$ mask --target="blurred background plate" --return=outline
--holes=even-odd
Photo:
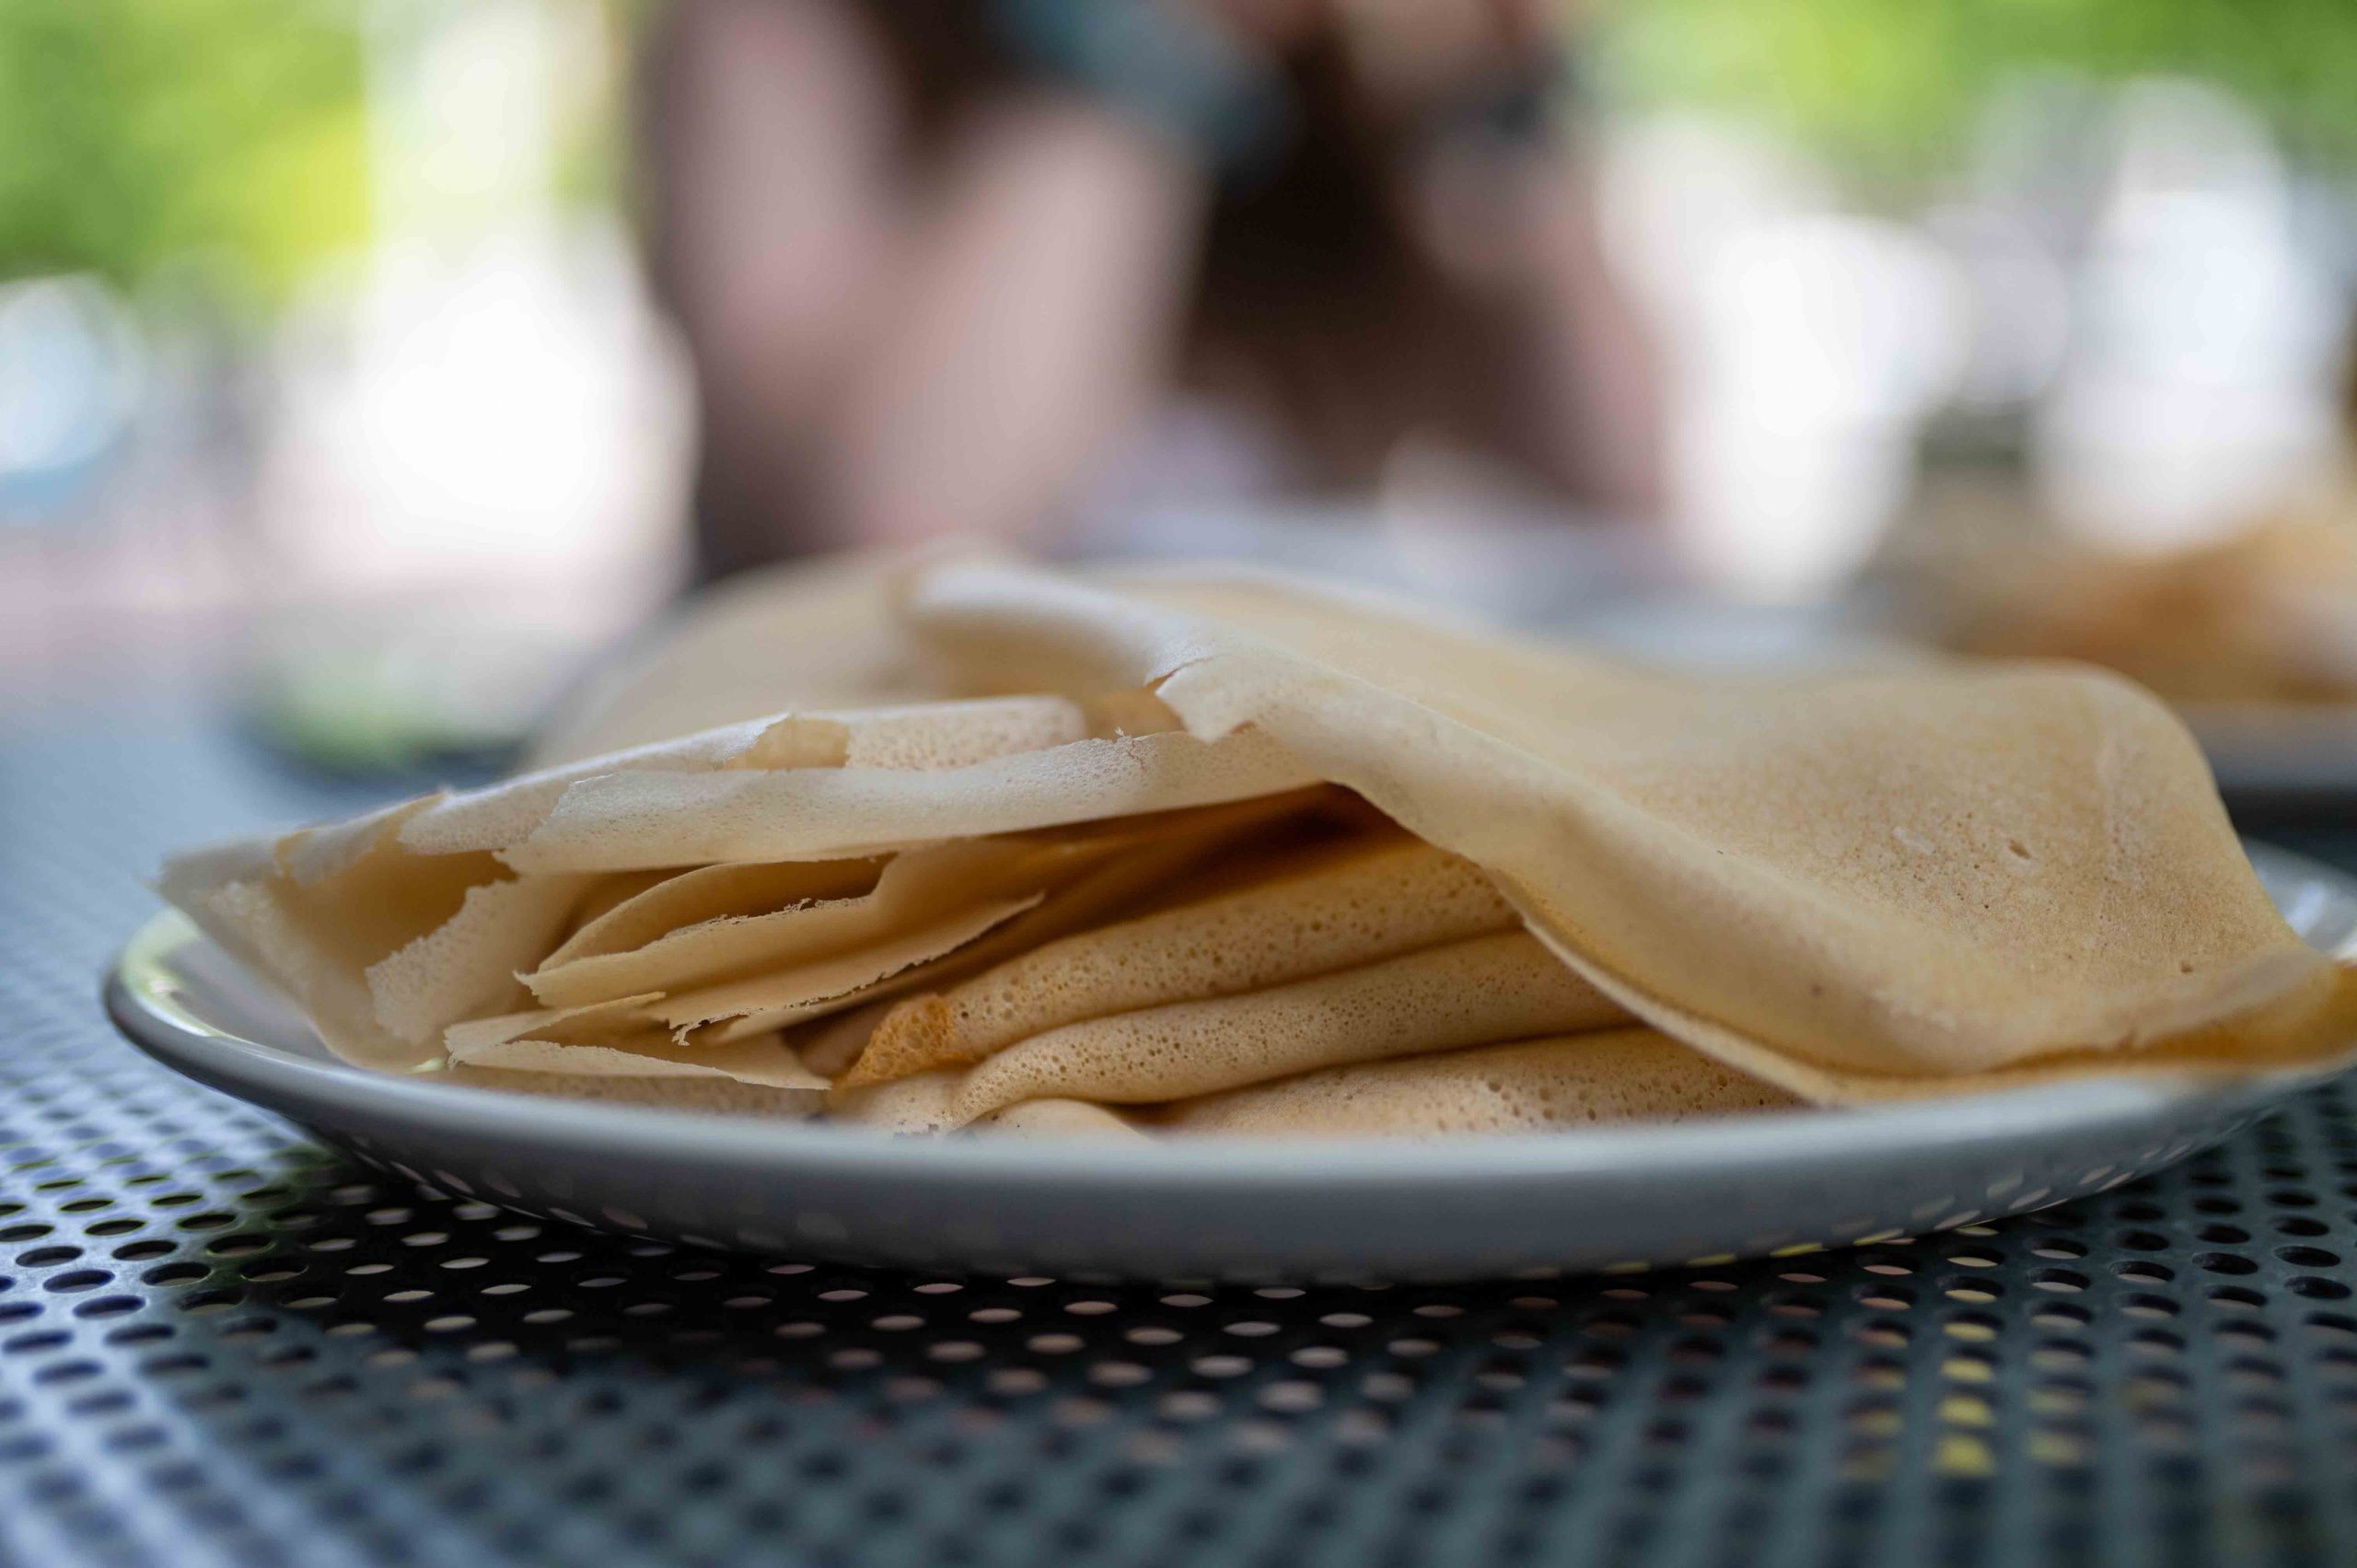
[[[2184,705],[2181,711],[2210,760],[2221,791],[2241,820],[2342,819],[2357,802],[2357,706],[2272,707],[2218,703]]]
[[[106,982],[109,1011],[137,1045],[176,1071],[300,1122],[362,1159],[438,1189],[556,1219],[703,1245],[930,1269],[1237,1281],[1475,1278],[1761,1255],[1955,1226],[2059,1202],[2132,1179],[2223,1137],[2312,1076],[2213,1083],[2105,1081],[1858,1112],[1805,1112],[1570,1135],[1433,1142],[1164,1142],[1145,1146],[899,1140],[849,1129],[523,1097],[366,1072],[330,1059],[305,1024],[175,914],[158,915],[134,939]],[[2296,856],[2254,845],[2254,864],[2286,916],[2310,943],[2345,958],[2357,953],[2357,881]]]

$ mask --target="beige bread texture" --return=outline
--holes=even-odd
[[[756,916],[788,908],[854,899],[874,891],[887,864],[881,856],[851,860],[706,865],[681,872],[627,873],[603,879],[595,908],[586,897],[575,929],[536,967],[542,978],[573,964],[631,952],[709,922]]]
[[[845,1079],[852,1085],[980,1061],[1011,1044],[1067,1024],[1166,1004],[1237,994],[1463,938],[1511,930],[1520,922],[1486,877],[1467,863],[1399,835],[1343,845],[1295,871],[1229,893],[1074,935],[1033,949],[944,993],[906,1002],[884,1017]]]
[[[2111,676],[2072,667],[1961,664],[1805,680],[1690,679],[1649,674],[1243,572],[1169,572],[1095,582],[1010,563],[957,563],[912,577],[900,606],[912,635],[976,690],[1151,689],[1203,741],[1256,733],[1431,842],[1482,866],[1558,957],[1647,1022],[1735,1067],[1816,1100],[1853,1102],[1965,1090],[2001,1070],[2060,1076],[2113,1070],[2167,1041],[2199,1040],[2201,1059],[2224,1067],[2333,1063],[2347,1053],[2357,1001],[2347,975],[2292,933],[2249,869],[2190,736],[2154,698]]]
[[[1518,932],[1469,939],[1319,977],[1232,996],[1161,1005],[1068,1025],[1028,1038],[966,1071],[952,1092],[946,1114],[950,1125],[959,1125],[1019,1100],[1056,1097],[1129,1105],[1180,1098],[1329,1065],[1596,1028],[1626,1020],[1626,1013],[1552,958],[1533,937]]]
[[[826,1098],[827,1114],[835,1120],[900,1135],[934,1134],[956,1130],[949,1103],[959,1083],[959,1074],[950,1070],[940,1070],[865,1086],[833,1088]]]
[[[162,893],[246,966],[273,982],[302,1008],[331,1051],[359,1065],[401,1072],[429,1063],[440,1055],[439,1042],[399,1032],[379,1013],[380,1003],[389,1003],[396,1017],[426,1008],[424,998],[372,993],[368,974],[460,917],[472,892],[509,882],[495,860],[484,854],[420,859],[404,854],[398,842],[399,826],[423,804],[415,802],[354,821],[199,853],[168,864],[158,884]],[[517,999],[512,993],[483,1002],[483,1012],[504,1011]]]
[[[564,939],[544,963],[565,950],[575,937],[619,908],[679,875],[672,870],[660,868],[593,877],[566,920],[563,933]],[[871,882],[876,867],[875,860],[857,862],[819,863],[855,866],[864,870]],[[729,866],[700,868],[709,872],[732,870]],[[864,884],[854,883],[844,891]]]
[[[649,1006],[662,999],[657,993],[569,1007],[532,1009],[461,1021],[449,1027],[444,1033],[443,1045],[452,1061],[466,1061],[482,1051],[517,1040],[539,1040],[577,1044],[610,1044],[624,1038],[651,1031],[654,1023]]]
[[[842,1078],[868,1044],[877,1024],[898,1003],[898,997],[889,993],[789,1031],[794,1050],[808,1069],[832,1082]]]
[[[1129,1118],[1112,1109],[1083,1100],[1048,1098],[1020,1102],[993,1112],[972,1124],[971,1131],[981,1135],[1035,1142],[1058,1142],[1077,1139],[1104,1139],[1136,1142],[1148,1136]]]
[[[680,1047],[666,1034],[617,1036],[608,1042],[577,1044],[522,1038],[462,1051],[453,1044],[451,1065],[544,1073],[573,1076],[643,1078],[721,1078],[749,1086],[820,1094],[828,1087],[826,1080],[810,1072],[773,1036],[692,1051]]]
[[[1049,942],[1166,903],[1258,877],[1268,865],[1291,864],[1303,851],[1329,842],[1341,828],[1337,791],[1288,791],[1207,807],[1153,814],[1060,831],[1086,836],[1115,834],[1123,840],[1120,852],[1050,889],[1039,906],[927,969],[925,983],[948,985]]]
[[[922,557],[877,553],[776,566],[731,577],[639,636],[633,646],[586,681],[547,723],[528,759],[534,770],[598,758],[790,710],[833,711],[927,702],[946,694],[891,618],[889,600],[895,578]]]
[[[803,1090],[776,1088],[736,1082],[722,1076],[633,1076],[582,1074],[453,1065],[438,1076],[456,1086],[575,1100],[590,1100],[638,1108],[714,1114],[746,1115],[792,1121],[806,1121],[818,1113],[821,1097]]]
[[[1789,1108],[1802,1103],[1795,1097],[1724,1066],[1649,1028],[1620,1028],[1335,1067],[1178,1102],[1153,1119],[1156,1130],[1193,1135],[1436,1136],[1570,1131],[1630,1122],[1666,1122]]]
[[[728,1041],[844,1010],[872,997],[876,987],[893,982],[1038,905],[1042,894],[1034,893],[965,905],[922,926],[894,931],[865,945],[793,967],[738,980],[668,994],[651,1009],[675,1030],[685,1032],[720,1024],[714,1040]]]
[[[1057,825],[1236,801],[1295,789],[1318,782],[1279,748],[1250,733],[1211,746],[1180,732],[1088,740],[940,770],[842,769],[718,770],[686,774],[632,770],[590,777],[571,785],[530,833],[499,850],[500,859],[521,871],[626,870],[737,861],[819,859],[871,854],[914,843],[1024,831]]]
[[[522,981],[538,978],[549,1001],[609,999],[656,981],[668,989],[646,1005],[647,1020],[679,1032],[719,1022],[728,1042],[865,1001],[864,989],[909,974],[1069,889],[1031,930],[1044,940],[1126,900],[1138,875],[1174,870],[1220,834],[1287,808],[1306,782],[1298,769],[1252,742],[1228,769],[1229,750],[1168,733],[1129,736],[1121,726],[1155,723],[1159,705],[1141,693],[1087,710],[1062,699],[924,703],[896,712],[774,717],[463,795],[431,796],[357,819],[192,852],[168,863],[159,889],[229,951],[302,1005],[332,1051],[362,1066],[409,1072],[441,1060],[445,1028],[523,1008],[537,999]],[[764,862],[733,841],[679,855],[639,846],[575,870],[518,870],[517,851],[566,814],[582,791],[623,781],[671,800],[719,774],[755,782],[837,779],[868,807],[900,790],[912,809],[882,822],[792,802],[769,825],[790,842],[787,861]],[[951,904],[903,900],[843,950],[812,962],[783,931],[842,922],[827,905],[869,896],[904,844],[927,857],[1034,866],[1039,886]],[[1119,720],[1110,738],[1067,738],[1099,709]],[[798,917],[759,927],[772,900],[791,900]],[[1019,836],[1069,829],[1070,843],[1023,842]],[[978,821],[1014,826],[1015,840],[970,830]],[[974,761],[974,756],[1032,741],[1041,749]],[[1134,840],[1174,841],[1132,855]],[[864,764],[860,736],[880,737]]]
[[[1046,750],[1088,737],[1089,718],[1078,704],[1058,698],[1026,698],[855,711],[785,714],[547,770],[473,791],[437,798],[403,822],[404,845],[424,854],[515,849],[563,813],[566,797],[584,786],[621,775],[818,774],[873,771],[919,772],[951,771],[1001,758]],[[646,860],[645,865],[685,864],[714,856]]]
[[[935,914],[930,925],[900,924],[891,934],[800,970],[774,969],[759,977],[671,996],[658,1011],[672,1026],[684,1030],[712,1025],[707,1037],[720,1043],[836,1014],[924,984],[946,981],[1111,915],[1146,896],[1155,886],[1183,877],[1225,849],[1245,854],[1289,836],[1296,816],[1322,814],[1322,798],[1282,795],[1227,806],[1155,814],[1008,839],[971,841],[911,852],[901,859],[993,851],[993,877],[974,887],[998,895]]]
[[[576,707],[537,773],[173,857],[160,889],[226,949],[298,1003],[336,1053],[368,1068],[663,1102],[667,1095],[793,1115],[823,1098],[830,1117],[898,1132],[1026,1136],[1520,1130],[1970,1092],[2092,1074],[2224,1074],[2345,1062],[2357,1033],[2357,984],[2287,927],[2248,867],[2194,745],[2163,707],[2118,679],[2068,667],[1958,664],[1781,681],[1669,678],[1438,621],[1420,611],[1232,569],[1083,575],[970,558],[824,567],[733,593],[718,630],[694,618],[618,685],[611,708]]]
[[[1061,853],[1061,846],[986,838],[955,842],[892,855],[865,890],[841,897],[795,897],[790,888],[762,909],[749,900],[735,912],[674,923],[621,950],[568,957],[560,949],[525,978],[536,997],[548,1005],[569,1005],[651,990],[675,993],[790,969],[877,943],[960,911],[993,905],[1025,904],[1054,877],[1088,855]],[[661,898],[676,883],[666,883],[635,900],[641,904]],[[621,923],[634,908],[626,904],[600,923]],[[775,871],[778,867],[715,867],[714,871]],[[572,947],[598,929],[592,926],[566,945]]]
[[[584,1075],[663,1077],[719,1076],[762,1086],[816,1091],[827,1089],[830,1080],[811,1071],[776,1031],[720,1046],[682,1044],[653,1016],[650,1005],[660,998],[650,994],[567,1008],[543,1009],[462,1022],[446,1031],[444,1041],[450,1064]]]

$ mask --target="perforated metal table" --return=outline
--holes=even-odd
[[[2159,1179],[1996,1226],[1770,1263],[1466,1288],[1218,1291],[1097,1286],[1070,1280],[913,1277],[682,1250],[548,1225],[389,1181],[326,1153],[284,1124],[172,1078],[115,1040],[94,1001],[99,967],[153,901],[138,882],[169,844],[366,803],[362,793],[294,779],[203,724],[158,711],[14,720],[0,752],[0,1560],[23,1564],[1082,1564],[2357,1562],[2357,1093],[2344,1083]],[[2293,844],[2357,861],[2357,833]]]

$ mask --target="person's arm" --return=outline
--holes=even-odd
[[[1530,171],[1531,308],[1536,329],[1533,398],[1546,446],[1555,453],[1559,481],[1577,498],[1620,518],[1643,521],[1660,517],[1665,499],[1664,390],[1656,345],[1606,255],[1589,171],[1565,147],[1557,146]]]
[[[936,174],[937,188],[907,228],[892,302],[828,415],[827,511],[832,526],[858,540],[910,541],[958,531],[1013,539],[1039,533],[1150,401],[1172,353],[1192,265],[1205,182],[1176,149],[1112,111],[1076,100],[1030,96],[988,110],[971,125]]]
[[[899,247],[893,177],[901,129],[894,87],[858,14],[830,0],[676,0],[659,11],[647,40],[640,103],[652,270],[692,354],[701,404],[702,449],[696,518],[707,573],[787,554],[788,533],[807,528],[816,422],[845,368],[865,353]]]
[[[810,0],[680,0],[661,27],[648,95],[656,267],[696,357],[707,446],[700,503],[710,565],[721,568],[807,551],[958,533],[1018,537],[1038,531],[1151,396],[1171,347],[1191,262],[1203,181],[1186,157],[1114,110],[1039,94],[1012,98],[972,115],[931,168],[907,168],[885,58],[855,9]]]

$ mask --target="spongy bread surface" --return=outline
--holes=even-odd
[[[1021,1140],[1047,1142],[1084,1138],[1109,1138],[1120,1141],[1137,1141],[1147,1135],[1127,1118],[1112,1109],[1082,1100],[1051,1098],[1017,1102],[976,1121],[971,1130],[980,1134]]]
[[[404,845],[422,854],[509,849],[526,841],[560,809],[567,794],[595,780],[631,773],[679,776],[721,772],[940,771],[1059,746],[1086,738],[1091,721],[1079,704],[1052,696],[1020,696],[994,700],[836,712],[792,713],[737,724],[560,765],[436,800],[403,822]],[[706,856],[667,863],[685,865],[697,859],[766,858]]]
[[[1243,573],[1191,573],[1098,583],[1008,564],[955,565],[920,574],[901,603],[914,634],[983,690],[1151,689],[1202,740],[1260,734],[1431,842],[1482,865],[1563,960],[1654,1025],[1735,1066],[1819,1100],[1954,1093],[1978,1076],[2032,1063],[2059,1075],[2131,1063],[2156,1042],[2199,1036],[2204,1055],[2225,1063],[2338,1060],[2348,1053],[2357,980],[2300,943],[2248,867],[2192,738],[2155,699],[2115,677],[2066,667],[1963,665],[1776,681],[1656,676]]]
[[[2357,1038],[2357,973],[2305,947],[2252,875],[2190,737],[2151,697],[2110,677],[2062,667],[1947,666],[1776,682],[1654,676],[1266,578],[1201,573],[1122,578],[953,563],[853,595],[934,674],[915,706],[807,708],[174,861],[164,890],[228,948],[292,994],[340,1055],[394,1072],[432,1063],[447,1031],[520,1010],[514,973],[539,973],[547,997],[638,997],[616,1040],[704,1050],[923,985],[945,1002],[885,1016],[860,1070],[910,1072],[950,1122],[1049,1098],[1152,1104],[1348,1065],[1641,1019],[1723,1064],[1815,1100],[1852,1103],[2094,1074],[2228,1072],[2340,1063]],[[1032,832],[1322,789],[1353,794],[1431,848],[1430,865],[1479,867],[1480,911],[1424,893],[1301,902],[1289,927],[1219,884],[1233,855],[1140,840],[1079,877],[1028,887],[944,885],[872,929],[827,906],[874,898],[866,883],[760,907],[751,882],[787,889],[802,873],[695,870],[749,863],[856,861]],[[1151,851],[1190,896],[1144,896]],[[1463,950],[1480,943],[1504,969],[1485,975]]]
[[[1406,1136],[1556,1132],[1635,1121],[1669,1121],[1798,1106],[1794,1096],[1746,1076],[1647,1028],[1603,1030],[1326,1069],[1175,1104],[1155,1117],[1154,1125],[1171,1132],[1203,1135]]]
[[[1025,1098],[1066,1098],[1118,1104],[1176,1099],[1339,1063],[1597,1028],[1627,1020],[1626,1013],[1562,965],[1527,933],[1473,938],[1290,984],[1220,999],[1168,1005],[1073,1024],[1029,1038],[967,1071],[951,1097],[947,1120],[956,1126]]]
[[[563,1006],[650,990],[676,992],[775,972],[887,941],[968,909],[1036,896],[1068,859],[1051,846],[986,838],[910,850],[891,858],[868,889],[846,897],[805,899],[755,912],[729,912],[674,926],[628,949],[567,957],[561,951],[526,977],[534,995],[545,1004]],[[641,902],[661,898],[673,883],[644,894]],[[606,920],[619,923],[633,912],[627,904]],[[716,871],[778,869],[721,867]]]
[[[567,1099],[593,1100],[653,1109],[806,1120],[817,1113],[820,1097],[804,1090],[761,1086],[716,1076],[610,1076],[461,1066],[449,1067],[440,1076],[456,1085]]]
[[[1394,954],[1514,928],[1519,919],[1478,867],[1401,835],[1387,835],[1345,845],[1286,877],[1048,943],[942,993],[910,1000],[884,1018],[848,1077],[854,1084],[978,1061],[1017,1041],[1071,1023],[1169,1003],[1226,996],[1363,964]]]

